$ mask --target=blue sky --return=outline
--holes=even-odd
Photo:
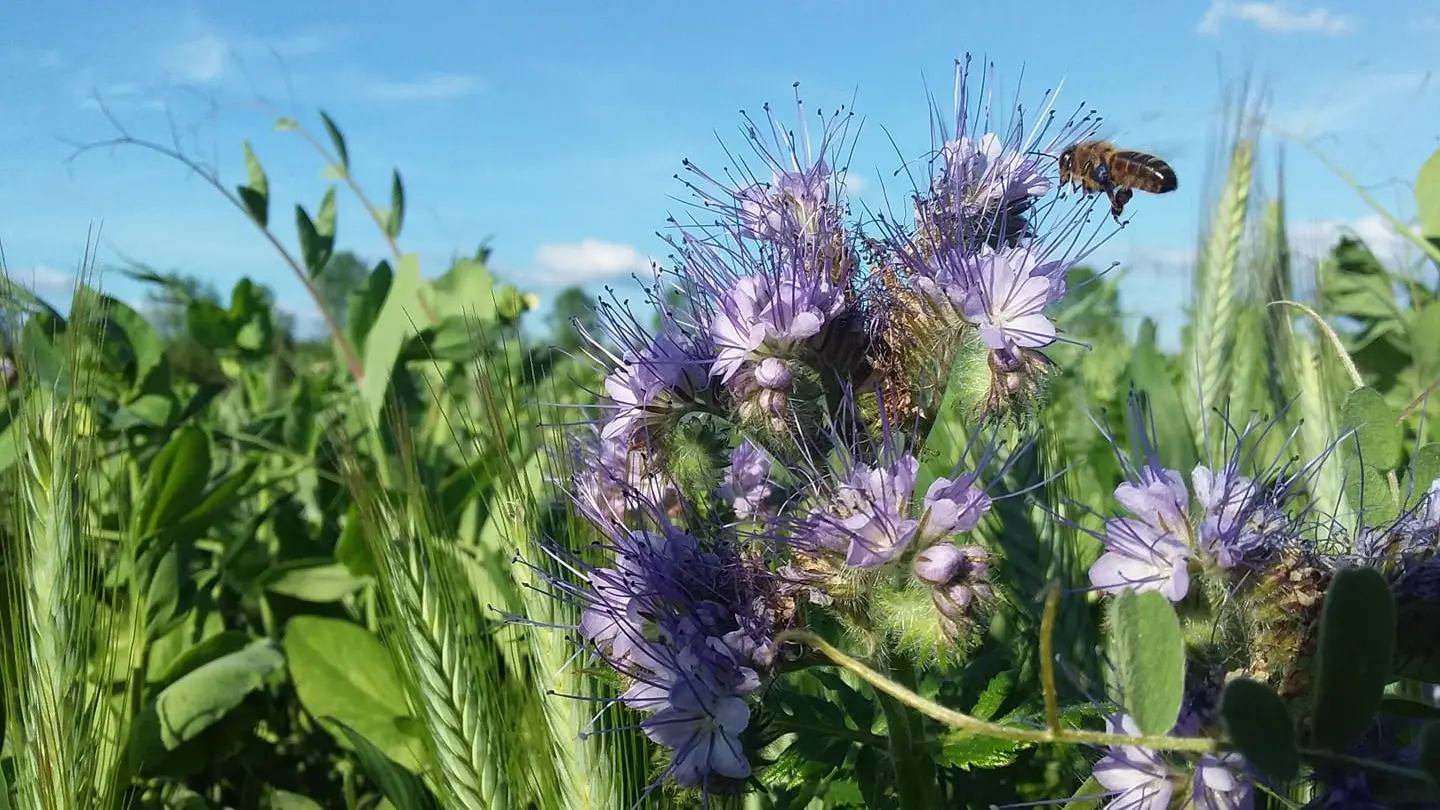
[[[259,0],[230,4],[161,0],[96,3],[53,1],[0,6],[0,238],[11,274],[48,293],[61,289],[81,258],[91,225],[101,225],[100,265],[134,261],[205,276],[225,291],[244,274],[271,285],[304,320],[310,312],[299,285],[249,224],[202,182],[160,158],[134,150],[91,153],[67,165],[74,144],[114,135],[95,104],[97,94],[134,135],[166,141],[173,121],[186,149],[217,167],[230,186],[244,179],[240,142],[248,137],[270,173],[273,215],[288,241],[291,205],[300,201],[313,212],[325,187],[318,160],[293,133],[275,132],[258,99],[319,129],[316,108],[326,108],[346,132],[355,172],[372,196],[384,203],[392,165],[406,177],[409,206],[403,246],[418,253],[428,274],[490,237],[495,269],[543,298],[570,282],[627,287],[627,275],[666,253],[655,233],[684,190],[673,177],[684,157],[717,171],[726,163],[716,135],[739,146],[739,113],[770,101],[788,115],[795,80],[810,110],[854,102],[864,123],[851,168],[862,202],[879,205],[881,185],[903,193],[892,136],[909,159],[929,148],[926,87],[948,99],[954,59],[967,51],[996,63],[1002,86],[1012,91],[1023,67],[1021,97],[1031,107],[1062,78],[1061,110],[1086,102],[1106,115],[1108,135],[1168,157],[1182,180],[1176,194],[1137,200],[1131,224],[1098,257],[1125,263],[1127,306],[1172,322],[1188,291],[1185,265],[1196,241],[1222,84],[1251,66],[1272,95],[1272,121],[1315,139],[1404,218],[1414,213],[1409,182],[1440,139],[1440,77],[1430,78],[1426,57],[1440,33],[1440,11],[1431,0],[1244,2],[1224,0],[987,3],[733,0],[728,3],[508,3],[419,0],[404,4]],[[1362,202],[1302,150],[1291,147],[1285,157],[1292,232],[1317,249],[1349,227],[1385,248],[1396,242]],[[378,259],[384,246],[351,198],[341,194],[340,246]],[[137,286],[110,272],[101,284],[122,298],[138,298]]]

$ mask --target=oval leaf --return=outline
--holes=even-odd
[[[195,669],[162,690],[153,703],[146,707],[137,721],[137,750],[142,762],[154,761],[198,735],[241,704],[247,695],[264,687],[267,679],[285,666],[284,656],[271,639],[261,639],[234,653],[221,657]]]
[[[360,732],[394,760],[413,771],[419,771],[424,747],[419,739],[402,728],[399,722],[411,716],[404,691],[389,655],[376,636],[357,624],[338,619],[301,615],[288,621],[283,642],[293,683],[301,704],[315,718],[333,718]]]
[[[1178,617],[1168,599],[1156,591],[1140,593],[1126,589],[1110,603],[1108,622],[1111,635],[1111,655],[1117,675],[1121,703],[1145,735],[1166,735],[1173,729],[1182,704],[1185,670],[1184,641]]]
[[[387,235],[393,239],[399,236],[404,221],[405,205],[404,190],[400,174],[397,170],[392,172],[391,204],[384,221],[384,229]]]
[[[1373,388],[1363,387],[1352,391],[1347,395],[1343,408],[1344,420],[1342,428],[1355,431],[1354,439],[1358,442],[1360,458],[1365,466],[1385,470],[1395,469],[1400,463],[1403,439],[1403,428],[1397,421],[1397,412],[1386,403],[1383,395]]]
[[[290,597],[316,603],[336,602],[362,587],[365,582],[353,575],[345,565],[327,560],[300,560],[278,565],[267,574],[269,580],[265,586],[268,591]]]
[[[338,720],[330,719],[350,744],[367,776],[374,782],[384,797],[398,810],[434,810],[436,806],[434,798],[418,777],[398,765],[361,734]]]
[[[1416,180],[1414,193],[1421,232],[1428,238],[1440,238],[1440,150],[1436,150],[1423,165]]]
[[[1256,681],[1240,678],[1227,684],[1221,696],[1220,713],[1227,732],[1241,753],[1274,784],[1279,785],[1289,781],[1298,774],[1300,762],[1294,731],[1294,724],[1285,704],[1274,690]]]
[[[1395,645],[1396,605],[1388,584],[1379,572],[1370,568],[1346,568],[1337,572],[1325,595],[1321,613],[1317,652],[1314,661],[1315,702],[1312,717],[1312,731],[1315,745],[1335,751],[1345,751],[1368,729],[1380,705],[1390,674]]]

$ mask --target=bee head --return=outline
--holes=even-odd
[[[1073,172],[1075,147],[1071,145],[1061,152],[1057,159],[1058,167],[1061,172]]]

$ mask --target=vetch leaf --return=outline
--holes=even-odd
[[[269,810],[324,810],[324,808],[313,800],[303,795],[266,786],[266,794]]]
[[[143,537],[180,519],[201,504],[211,470],[210,439],[200,428],[190,425],[179,430],[157,455],[147,471],[134,526],[137,537]]]
[[[1420,228],[1423,236],[1432,239],[1440,238],[1440,150],[1436,150],[1422,166],[1417,177],[1414,189]]]
[[[1403,429],[1397,421],[1397,412],[1386,403],[1383,395],[1373,388],[1363,387],[1352,391],[1347,395],[1343,408],[1344,419],[1342,430],[1355,430],[1354,440],[1358,442],[1360,457],[1365,465],[1382,470],[1395,469],[1400,463],[1403,440]]]
[[[312,221],[302,205],[296,204],[296,227],[302,258],[311,277],[316,278],[322,272],[332,256],[335,238],[335,225],[336,215],[335,190],[333,186],[328,189],[322,201],[317,219]]]
[[[363,627],[348,621],[300,614],[287,623],[283,644],[289,663],[291,678],[302,706],[314,717],[337,719],[362,734],[398,763],[414,771],[420,770],[423,754],[423,742],[401,726],[411,715],[402,686],[391,659],[379,639]]]
[[[1405,508],[1412,508],[1420,498],[1424,497],[1429,488],[1440,476],[1440,443],[1431,442],[1418,447],[1412,455],[1410,481]]]
[[[361,734],[339,720],[329,718],[349,742],[366,774],[375,784],[383,796],[398,810],[434,810],[436,806],[432,795],[417,776],[401,767]]]
[[[306,601],[318,603],[336,602],[364,586],[364,581],[352,575],[345,564],[324,560],[295,560],[278,565],[267,574],[268,581],[265,586],[268,591]]]
[[[1169,601],[1155,590],[1141,593],[1126,589],[1110,603],[1108,622],[1111,635],[1111,653],[1118,679],[1120,702],[1145,735],[1164,735],[1171,731],[1178,717],[1183,696],[1185,665],[1183,637],[1178,617]]]
[[[132,752],[142,763],[157,760],[195,737],[240,705],[247,695],[264,687],[267,679],[285,667],[285,657],[271,639],[261,639],[239,651],[212,661],[191,671],[162,690],[153,702],[144,709],[137,721]]]
[[[249,183],[236,189],[249,214],[260,226],[265,227],[268,222],[268,180],[263,168],[256,157],[249,142],[243,142],[244,157]]]
[[[1388,682],[1394,653],[1396,626],[1396,605],[1388,584],[1382,574],[1374,568],[1351,568],[1338,570],[1326,592],[1321,612],[1317,652],[1314,661],[1315,702],[1312,714],[1312,732],[1315,745],[1334,751],[1345,751],[1366,731],[1378,709]]]
[[[418,257],[413,252],[402,256],[383,304],[366,338],[364,348],[364,379],[362,395],[370,422],[378,423],[380,414],[384,407],[392,370],[405,344],[417,331],[417,327],[423,328],[429,324],[420,298],[427,286],[421,275]]]
[[[338,127],[327,113],[320,111],[320,117],[338,156],[340,165],[348,172],[349,166],[349,156],[345,141]]]
[[[1300,763],[1293,721],[1285,704],[1275,691],[1263,684],[1244,677],[1229,682],[1222,691],[1220,713],[1227,732],[1241,753],[1276,785],[1292,780],[1298,774]]]
[[[399,171],[395,170],[392,175],[391,203],[385,219],[384,225],[385,233],[393,239],[398,237],[403,224],[405,209],[404,189]]]

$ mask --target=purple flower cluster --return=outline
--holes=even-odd
[[[1247,810],[1254,806],[1254,789],[1245,773],[1244,760],[1236,754],[1202,755],[1197,762],[1174,762],[1154,750],[1137,746],[1114,746],[1094,767],[1093,775],[1108,797],[1103,810]],[[1107,718],[1107,731],[1112,734],[1141,735],[1140,729],[1128,715],[1120,714]],[[1181,719],[1172,733],[1186,737],[1199,731],[1198,724]]]
[[[1185,599],[1191,589],[1191,576],[1208,571],[1227,572],[1266,561],[1298,538],[1298,523],[1284,508],[1289,479],[1267,492],[1240,471],[1242,456],[1237,453],[1216,467],[1197,464],[1189,476],[1194,498],[1180,473],[1151,461],[1131,472],[1115,491],[1115,498],[1130,516],[1105,519],[1103,532],[1095,534],[1106,550],[1090,569],[1090,581],[1100,591],[1113,594],[1126,590],[1158,591],[1174,603]]]
[[[1028,135],[1019,116],[997,132],[973,131],[966,68],[959,68],[954,130],[944,128],[925,189],[916,194],[913,226],[881,218],[887,239],[865,239],[847,222],[846,173],[833,159],[846,150],[851,113],[829,115],[818,139],[795,135],[767,112],[766,127],[746,117],[745,136],[761,166],[737,166],[716,178],[685,162],[705,222],[672,220],[674,298],[653,292],[661,327],[652,331],[619,305],[602,304],[587,352],[604,379],[597,420],[569,440],[570,496],[601,537],[603,563],[562,537],[542,544],[567,575],[550,575],[557,596],[584,609],[576,628],[587,647],[618,674],[625,687],[617,700],[647,716],[641,725],[652,740],[672,751],[670,774],[677,783],[711,789],[751,773],[745,740],[757,689],[776,672],[775,636],[806,608],[858,613],[883,596],[904,609],[896,620],[936,631],[937,640],[954,646],[968,631],[977,605],[991,599],[991,552],[962,536],[975,531],[993,504],[980,477],[993,459],[993,441],[975,464],[936,478],[921,469],[924,435],[891,431],[890,420],[934,421],[936,405],[922,405],[935,380],[905,363],[905,351],[923,351],[919,325],[907,320],[917,298],[944,305],[956,317],[946,343],[989,356],[991,372],[1039,378],[1045,364],[1038,350],[1059,338],[1045,310],[1064,296],[1070,262],[1055,246],[1081,247],[1084,206],[1044,202],[1057,185],[1051,153],[1084,134],[1088,118],[1066,126],[1060,136],[1041,141],[1054,115],[1047,109]],[[893,272],[887,280],[865,272],[858,254],[862,239]],[[1033,388],[1006,382],[1011,401]]]

